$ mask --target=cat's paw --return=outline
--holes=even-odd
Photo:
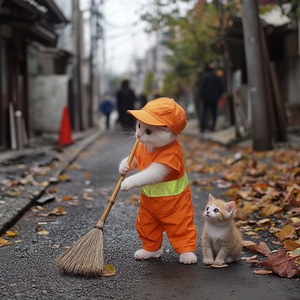
[[[236,261],[236,258],[229,257],[225,259],[225,263],[230,263]]]
[[[135,187],[134,183],[133,182],[130,178],[130,177],[126,179],[121,183],[121,187],[120,187],[122,191],[128,191]]]
[[[180,254],[179,258],[179,262],[185,264],[193,264],[197,263],[197,259],[196,255],[192,252],[185,252],[181,254]]]
[[[122,174],[126,174],[129,170],[129,166],[126,159],[125,159],[123,160],[122,160],[119,166],[119,173]]]
[[[150,252],[146,250],[142,249],[136,251],[134,255],[134,258],[138,260],[144,260],[152,258],[156,258],[160,257],[163,253],[163,249],[162,248],[157,251],[153,252]]]
[[[208,259],[204,259],[203,261],[205,265],[210,265],[214,264],[214,260]]]
[[[213,264],[216,265],[221,266],[225,264],[225,262],[221,260],[215,260]]]

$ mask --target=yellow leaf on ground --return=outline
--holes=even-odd
[[[14,237],[18,236],[18,232],[15,230],[13,231],[6,231],[6,235],[9,237]]]
[[[288,251],[293,251],[298,248],[300,248],[300,243],[297,242],[293,240],[289,239],[286,240],[282,243],[284,244],[284,248]]]
[[[102,273],[100,275],[105,277],[112,276],[116,275],[116,270],[114,266],[110,264],[108,264],[104,266],[103,269]]]
[[[58,176],[58,180],[61,181],[70,181],[71,179],[69,175],[65,174]]]
[[[300,218],[298,217],[293,217],[289,219],[294,223],[300,223]]]
[[[53,211],[48,214],[53,215],[60,216],[62,215],[66,215],[67,213],[63,207],[61,206],[57,206],[59,207],[56,207]]]
[[[285,239],[290,238],[294,235],[295,235],[295,231],[294,228],[288,225],[289,226],[286,226],[280,230],[280,231],[275,234],[275,236],[279,238],[281,241]]]
[[[271,205],[268,205],[262,209],[261,214],[262,215],[268,216],[272,215],[280,210],[281,210],[281,208],[273,204],[269,204]]]
[[[9,245],[13,243],[11,242],[10,242],[2,238],[0,238],[0,247],[3,246]]]

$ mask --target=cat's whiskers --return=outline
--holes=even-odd
[[[123,136],[121,143],[122,147],[121,145],[122,148],[126,148],[127,146],[132,144],[132,140],[133,141],[136,139],[135,135],[128,135],[124,137]]]

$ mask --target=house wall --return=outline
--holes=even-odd
[[[30,114],[31,130],[37,133],[43,132],[50,133],[59,133],[64,105],[67,105],[68,95],[68,83],[69,79],[67,75],[39,75],[37,76],[31,76],[29,82]]]

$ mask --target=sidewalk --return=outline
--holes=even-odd
[[[86,132],[73,134],[74,144],[63,148],[58,147],[57,143],[58,139],[54,136],[49,136],[46,138],[40,138],[33,142],[30,148],[17,151],[11,151],[0,153],[0,234],[2,234],[17,221],[24,212],[38,199],[42,196],[49,187],[51,183],[57,181],[59,177],[70,164],[76,159],[79,154],[100,137],[103,133],[97,127]]]
[[[45,192],[49,187],[51,183],[57,181],[59,177],[64,171],[77,157],[81,152],[103,135],[103,131],[100,131],[97,127],[86,132],[73,134],[74,144],[64,148],[57,147],[57,137],[49,136],[43,139],[37,139],[29,149],[25,149],[21,151],[12,151],[0,153],[0,234],[2,234],[17,221],[20,216],[36,201],[43,196]],[[210,133],[200,134],[197,120],[191,119],[182,133],[193,136],[202,140],[206,140],[218,143],[225,146],[234,145],[245,147],[252,147],[252,142],[250,138],[240,139],[235,139],[235,128],[231,127],[227,129]],[[288,142],[275,146],[283,148],[291,146],[300,147],[300,136],[299,129],[288,134]]]
[[[247,136],[239,138],[236,137],[236,132],[234,126],[221,130],[213,132],[209,132],[201,133],[199,131],[199,127],[197,119],[190,119],[187,125],[183,132],[185,134],[197,137],[200,139],[215,142],[225,146],[229,146],[234,145],[244,147],[252,147],[252,138]],[[274,148],[296,147],[300,147],[300,130],[298,127],[297,129],[289,128],[287,131],[287,138],[288,138],[287,142],[281,143],[274,143]]]

